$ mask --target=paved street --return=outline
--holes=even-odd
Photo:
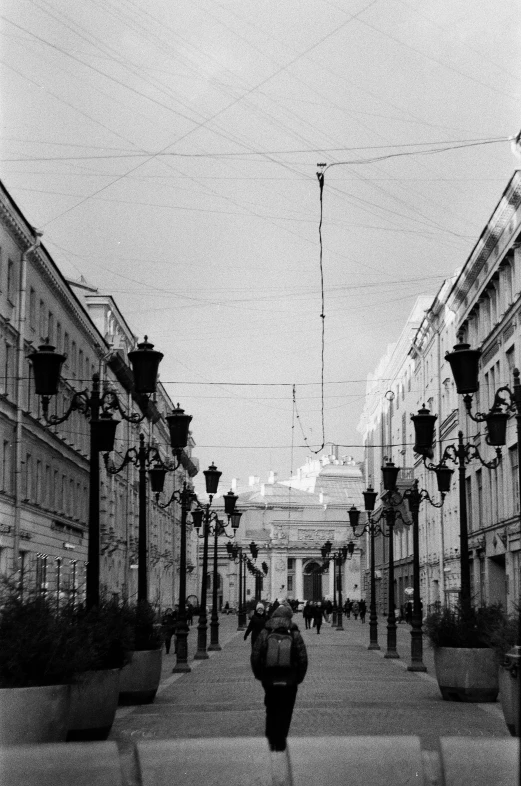
[[[369,625],[345,619],[345,632],[338,632],[325,623],[319,636],[315,630],[304,631],[301,615],[295,615],[308,647],[309,667],[306,679],[299,692],[289,736],[376,735],[419,735],[423,750],[437,750],[439,736],[509,737],[499,703],[476,705],[443,701],[434,678],[432,652],[426,647],[425,661],[430,673],[420,675],[406,670],[410,652],[410,628],[403,624],[398,626],[398,650],[401,656],[400,661],[384,659],[386,627],[384,617],[379,620],[381,652],[367,651]],[[236,631],[236,617],[223,616],[220,630],[223,649],[204,661],[192,662],[193,670],[190,674],[171,675],[175,655],[164,656],[162,685],[153,705],[119,709],[110,739],[117,741],[122,753],[133,743],[145,739],[262,736],[264,731],[263,689],[253,678],[249,665],[250,643],[243,641],[243,634]],[[196,625],[190,632],[189,647],[192,656],[196,645]]]

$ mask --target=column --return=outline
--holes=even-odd
[[[300,557],[295,559],[295,596],[299,601],[303,600],[304,593],[303,586],[303,559]]]
[[[334,573],[335,573],[332,560],[331,562],[330,560],[329,569],[329,595],[332,601],[334,594]]]

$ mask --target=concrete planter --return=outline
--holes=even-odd
[[[8,688],[0,689],[0,746],[5,746],[29,743],[40,743],[61,742],[65,741],[69,722],[71,689],[69,685],[54,685],[50,686],[19,688]]]
[[[499,697],[503,711],[506,725],[512,736],[520,736],[519,680],[519,673],[514,677],[509,669],[499,666]]]
[[[162,658],[162,649],[135,651],[129,653],[130,661],[121,671],[120,682],[119,705],[145,704],[153,702],[160,682]]]
[[[476,702],[495,702],[499,691],[498,676],[498,663],[494,650],[487,648],[458,648],[440,647],[435,649],[434,654],[435,672],[443,699],[449,701]]]
[[[67,740],[103,740],[107,739],[114,720],[119,698],[120,682],[120,669],[115,669],[86,672],[81,678],[80,682],[71,687],[71,710]]]

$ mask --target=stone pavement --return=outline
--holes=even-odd
[[[425,663],[429,670],[428,674],[411,673],[406,670],[410,655],[410,627],[403,624],[397,628],[399,660],[385,660],[386,618],[379,618],[379,640],[382,651],[367,651],[369,627],[353,619],[344,621],[345,630],[341,632],[324,623],[320,636],[314,630],[304,631],[302,617],[298,613],[294,618],[303,633],[308,650],[309,666],[307,677],[299,690],[289,737],[307,737],[417,735],[424,751],[439,751],[439,737],[510,738],[499,704],[469,704],[443,701],[434,676],[432,652],[425,646]],[[263,688],[253,677],[249,663],[250,641],[244,642],[242,632],[236,632],[236,616],[221,616],[220,636],[223,651],[211,653],[209,660],[190,662],[194,670],[188,674],[171,675],[176,655],[164,656],[162,683],[153,704],[119,709],[109,739],[116,741],[121,755],[130,755],[134,743],[146,740],[198,738],[262,737],[264,732]],[[189,651],[193,656],[198,631],[194,624],[189,637]],[[128,773],[127,783],[133,782]]]

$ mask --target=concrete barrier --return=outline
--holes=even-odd
[[[369,786],[429,786],[435,782],[449,786],[519,786],[520,739],[514,738],[491,738],[447,737],[440,740],[440,753],[421,750],[419,737],[378,737],[359,736],[354,737],[290,737],[286,753],[271,753],[264,738],[231,738],[156,740],[143,741],[119,751],[115,742],[60,743],[15,746],[0,748],[0,784],[8,786],[169,786],[288,786]]]

